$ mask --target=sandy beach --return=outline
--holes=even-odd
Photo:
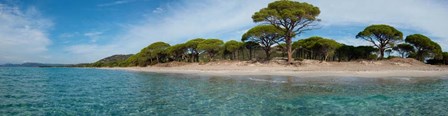
[[[163,73],[199,74],[203,75],[230,76],[235,75],[262,75],[285,76],[308,77],[367,77],[371,78],[380,77],[448,77],[448,67],[444,66],[429,65],[410,59],[390,59],[392,60],[374,61],[363,61],[341,62],[321,62],[313,60],[306,60],[298,62],[292,65],[285,65],[280,62],[272,61],[268,63],[264,63],[243,61],[220,61],[203,64],[195,63],[188,63],[174,62],[145,67],[126,67],[102,68],[103,69],[121,70],[146,72]]]

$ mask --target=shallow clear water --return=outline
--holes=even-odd
[[[448,77],[409,78],[401,77],[384,79],[360,78],[349,77],[343,78],[326,77],[316,78],[298,78],[265,76],[256,78],[252,76],[228,77],[200,76],[194,75],[146,73],[109,70],[71,68],[0,68],[0,115],[28,115],[32,114],[39,115],[326,115],[331,114],[344,115],[448,115]]]

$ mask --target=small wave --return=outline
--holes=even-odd
[[[269,80],[259,79],[253,78],[249,78],[249,80],[263,82],[276,83],[287,83],[287,81],[283,81],[277,80],[278,81],[274,80]]]

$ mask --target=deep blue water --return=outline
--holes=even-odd
[[[224,77],[172,74],[163,74],[93,69],[71,68],[0,68],[0,115],[270,115],[369,115],[448,115],[448,77],[408,78],[403,77],[391,78],[357,78],[353,77],[339,78],[330,77],[312,78],[263,76],[255,78],[254,76]]]

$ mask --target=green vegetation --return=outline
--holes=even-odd
[[[407,58],[410,54],[415,52],[415,50],[413,46],[409,44],[405,43],[401,43],[403,44],[399,44],[392,49],[396,51],[401,55],[402,58]]]
[[[156,63],[164,62],[167,59],[165,59],[167,54],[166,49],[170,47],[170,45],[164,42],[156,42],[148,46],[147,51],[148,49],[147,53],[148,51],[151,61],[154,57],[156,59]]]
[[[304,50],[309,51],[310,55],[308,56],[313,56],[310,54],[314,54],[314,58],[322,61],[327,60],[329,56],[333,56],[335,52],[335,50],[341,46],[343,45],[333,40],[315,36],[316,37],[311,37],[307,39],[303,39],[298,41],[297,44],[299,45],[299,49],[303,49]]]
[[[218,60],[269,61],[272,57],[283,57],[287,56],[288,62],[292,63],[294,59],[302,60],[305,59],[311,59],[323,61],[349,61],[362,59],[363,60],[380,60],[388,56],[388,58],[397,57],[392,55],[398,55],[403,58],[414,58],[430,64],[448,64],[448,52],[442,52],[441,46],[424,35],[418,34],[409,35],[403,42],[403,33],[391,26],[382,24],[370,25],[356,35],[356,37],[364,40],[370,42],[373,46],[355,46],[342,44],[332,39],[316,36],[296,41],[291,40],[306,31],[311,30],[320,21],[317,17],[320,13],[319,8],[307,3],[285,0],[271,2],[266,8],[261,9],[252,16],[253,22],[260,22],[265,23],[254,27],[249,30],[242,36],[241,41],[231,40],[224,43],[221,39],[209,39],[197,38],[171,46],[167,43],[161,42],[155,42],[144,48],[138,53],[134,55],[119,55],[106,58],[91,64],[83,64],[78,66],[94,66],[98,67],[107,66],[145,66],[175,61],[180,62],[206,62]]]
[[[374,46],[378,48],[380,54],[379,59],[383,59],[385,50],[393,47],[395,43],[403,39],[403,35],[402,32],[399,31],[393,27],[388,25],[373,25],[366,27],[363,31],[359,32],[356,36],[356,38],[360,38],[367,41],[372,43]]]
[[[200,43],[206,39],[201,38],[197,38],[195,39],[190,40],[185,43],[185,46],[190,54],[190,62],[199,62],[199,54],[198,47],[199,43]]]
[[[278,29],[274,26],[270,25],[260,25],[251,29],[243,35],[242,40],[242,41],[247,42],[245,41],[252,42],[259,44],[265,52],[266,57],[264,58],[267,60],[271,59],[270,58],[271,47],[274,45],[284,41],[283,37],[284,33],[283,31]]]
[[[437,43],[432,41],[432,40],[425,36],[420,34],[414,34],[406,37],[405,41],[410,44],[414,46],[416,50],[416,52],[413,56],[414,58],[418,60],[423,61],[426,59],[433,59],[431,58],[441,59],[442,53],[441,47]]]
[[[292,39],[295,35],[299,35],[304,32],[312,29],[316,22],[321,21],[317,17],[320,13],[319,8],[312,5],[304,2],[300,2],[285,0],[281,0],[279,1],[275,1],[269,4],[268,7],[262,9],[254,14],[252,18],[254,22],[261,22],[268,23],[274,26],[280,30],[283,30],[286,43],[286,48],[288,55],[288,62],[292,62]]]
[[[249,59],[252,60],[254,55],[254,52],[253,51],[261,46],[257,43],[252,41],[247,41],[249,42],[244,42],[243,44],[244,48],[249,50]]]
[[[350,61],[360,59],[372,60],[377,58],[377,55],[373,53],[376,53],[374,52],[379,50],[378,49],[371,46],[358,46],[356,47],[348,45],[343,45],[337,49],[336,52],[336,56],[338,61]]]
[[[197,45],[197,49],[201,52],[203,52],[209,55],[208,56],[208,57],[210,61],[214,61],[215,56],[222,50],[224,42],[222,40],[216,39],[207,39],[203,41],[202,41]]]
[[[187,52],[187,48],[186,44],[177,44],[172,46],[171,46],[166,49],[167,54],[169,57],[169,59],[171,59],[175,61],[186,61],[188,60],[187,57],[185,53]]]
[[[100,66],[98,67],[105,66],[119,66],[124,64],[126,62],[122,62],[124,61],[133,55],[131,54],[127,55],[115,55],[108,57],[105,58],[98,61],[93,64],[95,66]]]
[[[431,59],[427,60],[428,65],[429,64],[440,65],[448,65],[448,52],[444,52],[441,54],[442,58],[440,59]]]
[[[235,53],[239,50],[240,50],[243,44],[244,43],[233,40],[231,40],[227,42],[224,45],[224,59],[226,59],[226,56],[229,56],[231,60],[237,59],[236,58],[237,54]]]

